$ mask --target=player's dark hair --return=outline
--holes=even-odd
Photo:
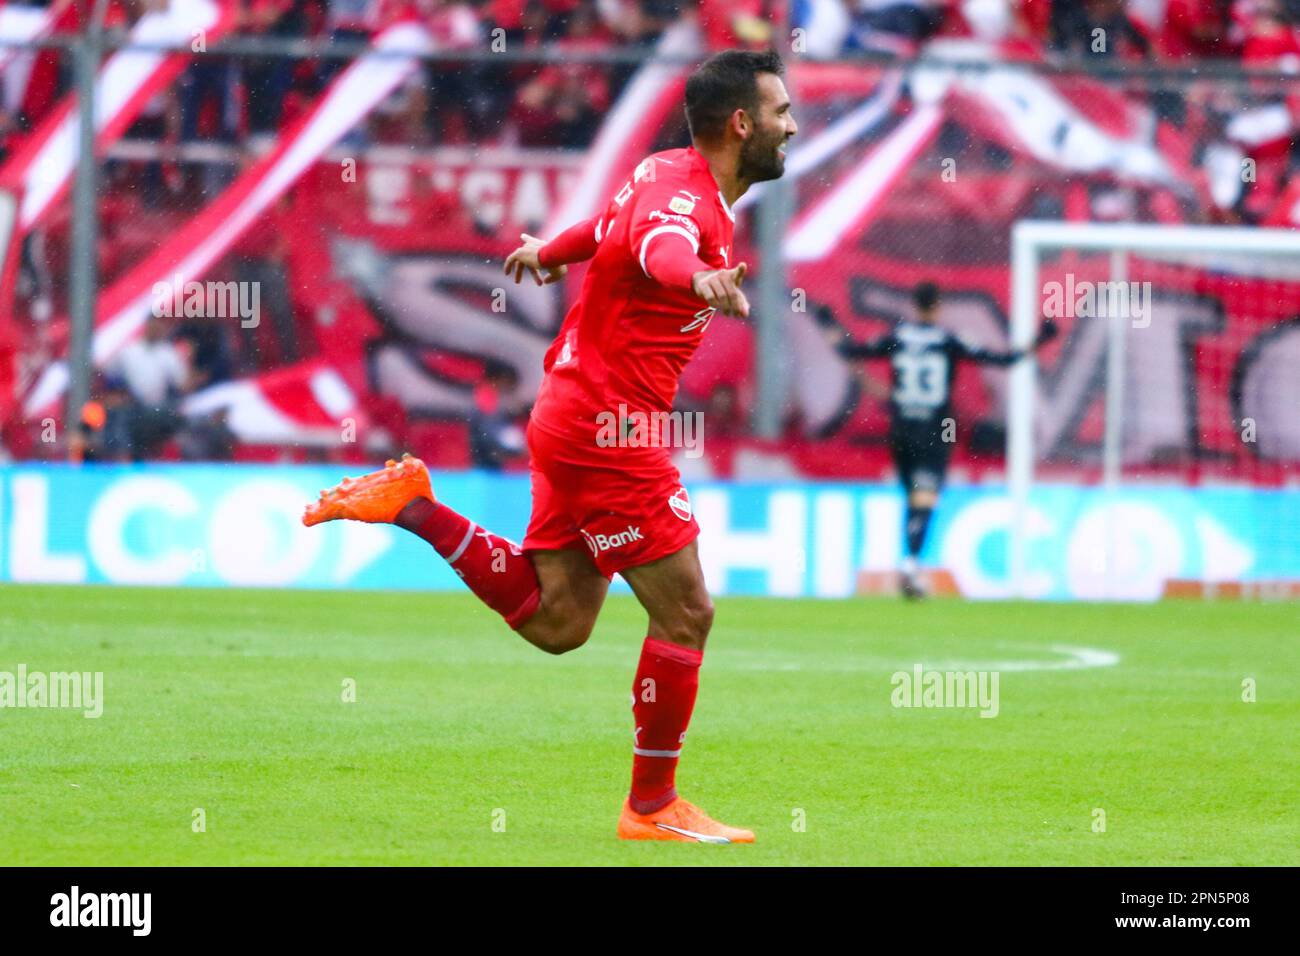
[[[917,284],[913,291],[913,303],[918,310],[925,312],[932,310],[939,302],[939,288],[933,281],[924,281]]]
[[[764,72],[784,76],[784,65],[777,51],[752,51],[730,50],[715,54],[702,63],[688,78],[685,91],[685,112],[692,139],[715,141],[720,138],[730,117],[736,109],[742,109],[752,114],[757,110],[759,96],[757,77]]]

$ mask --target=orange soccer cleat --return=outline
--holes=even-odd
[[[346,478],[334,488],[321,492],[319,500],[306,508],[302,520],[307,527],[333,520],[348,519],[371,523],[391,523],[405,506],[418,496],[434,501],[428,470],[421,460],[405,453],[400,461],[388,460],[384,469],[356,478]]]
[[[697,807],[679,797],[661,809],[651,814],[639,814],[633,811],[629,803],[625,803],[618,823],[617,834],[620,839],[633,840],[665,840],[722,844],[733,843],[753,843],[755,838],[752,831],[728,826],[713,820]]]

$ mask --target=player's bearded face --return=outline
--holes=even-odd
[[[783,149],[786,139],[786,134],[783,126],[773,130],[766,130],[756,127],[753,134],[745,143],[741,150],[739,171],[741,178],[751,183],[776,179],[782,176],[784,172],[785,159]]]
[[[789,112],[789,98],[779,77],[765,74],[759,78],[759,104],[754,115],[754,125],[752,133],[742,146],[739,158],[739,176],[750,183],[777,179],[783,175],[785,166],[785,144],[797,129]]]

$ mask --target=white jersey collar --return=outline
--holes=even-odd
[[[731,206],[726,201],[720,189],[718,190],[717,196],[722,207],[730,219],[734,223],[736,220],[736,216]]]

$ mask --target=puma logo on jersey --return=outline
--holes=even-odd
[[[725,265],[729,268],[729,252],[728,247],[719,247],[719,253],[723,259]]]

